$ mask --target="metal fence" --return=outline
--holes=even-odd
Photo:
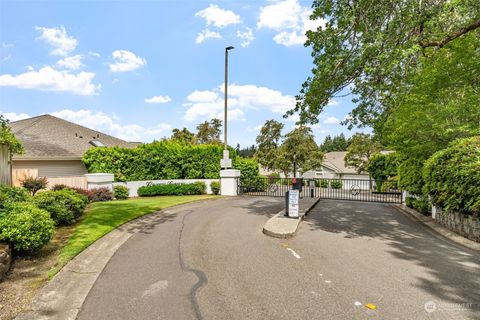
[[[392,203],[402,203],[402,192],[398,188],[396,180],[379,181],[360,179],[325,179],[302,179],[302,189],[300,193],[300,197],[316,197],[327,199],[373,202]],[[240,179],[239,193],[245,195],[261,196],[280,197],[284,197],[287,191],[291,189],[293,184],[293,179],[279,178],[260,177],[252,179]]]

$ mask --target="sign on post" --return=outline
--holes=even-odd
[[[220,162],[221,168],[223,168],[227,169],[232,167],[232,159],[221,159]]]
[[[288,211],[289,217],[299,217],[299,201],[300,195],[299,190],[289,190],[289,198]]]

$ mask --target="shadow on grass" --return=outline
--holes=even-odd
[[[314,208],[306,219],[310,230],[321,230],[326,232],[340,234],[344,237],[353,240],[359,237],[367,237],[380,239],[391,248],[387,252],[397,259],[407,260],[426,269],[429,274],[429,278],[419,278],[419,283],[416,287],[443,301],[453,304],[470,304],[467,309],[473,313],[480,311],[480,253],[458,245],[434,233],[419,223],[406,216],[391,205],[329,200],[323,200]],[[478,319],[479,314],[473,317]]]

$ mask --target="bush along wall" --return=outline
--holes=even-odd
[[[470,138],[455,140],[447,148],[436,153],[426,161],[423,171],[423,179],[425,183],[423,191],[430,196],[432,204],[438,208],[437,213],[435,217],[437,221],[451,230],[460,234],[474,241],[480,242],[480,136]]]
[[[436,153],[426,161],[423,171],[423,179],[425,183],[423,190],[425,194],[429,195],[433,204],[444,209],[453,211],[469,215],[480,216],[480,136],[476,137],[456,140],[451,143],[449,147]]]
[[[219,178],[220,164],[220,160],[223,156],[223,147],[220,145],[187,145],[165,140],[141,145],[132,149],[115,147],[101,148],[91,148],[84,154],[83,161],[87,169],[91,173],[114,173],[116,181],[134,181],[151,180],[174,179],[214,179]],[[236,162],[236,153],[234,149],[230,149],[230,156],[235,164]]]
[[[201,182],[195,182],[197,183],[183,184],[156,184],[147,186],[143,186],[138,189],[138,195],[144,197],[155,196],[178,195],[200,195],[205,193],[206,187],[205,183]]]

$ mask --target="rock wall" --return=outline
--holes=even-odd
[[[480,218],[469,215],[464,215],[456,212],[444,211],[436,208],[436,212],[435,217],[436,221],[450,230],[459,234],[469,239],[480,243]]]
[[[12,254],[10,246],[6,244],[0,243],[0,280],[3,279],[4,275],[6,274],[10,267],[12,259]]]

